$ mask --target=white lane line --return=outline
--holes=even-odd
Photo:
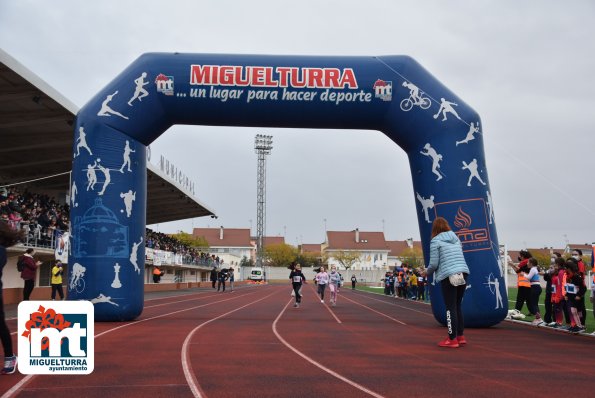
[[[428,316],[434,316],[430,313],[429,313],[417,310],[411,308],[387,301],[374,298],[368,296],[376,293],[369,293],[369,295],[364,294],[367,292],[363,292],[365,293],[353,293],[354,295],[359,296],[365,296],[370,299],[373,300],[390,305],[405,309],[410,311],[419,313]],[[423,303],[416,303],[420,305]]]
[[[165,303],[157,304],[148,306],[144,306],[143,309],[146,309],[158,307],[172,304],[176,304],[189,301],[193,301],[199,299],[204,299],[213,297],[217,296],[217,294],[211,295],[206,295],[209,293],[202,293],[205,295],[200,295],[200,297],[197,297],[183,300],[173,301]],[[188,295],[178,295],[176,296],[169,296],[166,298],[168,298],[184,297]],[[18,320],[18,316],[14,318],[9,318],[5,320]],[[15,335],[17,334],[16,330],[15,332],[11,332],[11,335]],[[149,300],[145,300],[145,302],[155,300],[157,299],[151,299]]]
[[[199,325],[188,334],[184,342],[182,347],[181,360],[184,373],[187,382],[194,396],[198,398],[206,397],[206,395],[201,388],[195,375],[189,358],[189,350],[190,342],[196,332],[204,326],[221,318],[238,311],[244,308],[259,302],[277,293],[276,291],[266,296],[244,305],[238,308],[204,322]]]
[[[143,322],[164,317],[170,315],[203,307],[237,298],[240,298],[254,293],[252,292],[250,293],[231,297],[227,299],[216,301],[198,306],[163,314],[153,317],[148,318],[122,325],[116,327],[105,331],[94,336],[97,338],[116,330],[117,330]],[[10,389],[5,392],[0,398],[9,398],[14,396],[18,391],[22,387],[28,383],[35,375],[27,375],[17,383]]]
[[[122,328],[134,325],[151,320],[157,319],[166,316],[175,314],[200,308],[227,301],[237,298],[240,298],[252,294],[252,293],[242,295],[234,296],[227,299],[216,301],[209,303],[203,304],[185,309],[175,311],[136,321],[118,326],[114,328],[105,331],[94,336],[96,338],[116,330],[122,329]]]
[[[352,302],[353,303],[363,307],[371,311],[389,319],[394,321],[403,325],[407,325],[407,324],[395,318],[389,316],[383,313],[373,309],[363,304],[357,302],[346,297],[343,297],[347,300]]]
[[[334,318],[337,322],[337,323],[341,324],[342,323],[341,321],[335,314],[331,309],[326,303],[323,303],[323,304]],[[317,293],[312,286],[311,289],[315,297],[319,298],[318,294]]]
[[[336,378],[356,388],[365,393],[377,398],[384,398],[383,396],[351,380],[328,368],[309,357],[298,350],[292,346],[278,333],[277,328],[277,324],[279,320],[288,307],[292,300],[291,299],[281,311],[275,320],[272,325],[272,329],[275,335],[285,346],[298,355],[307,361]]]

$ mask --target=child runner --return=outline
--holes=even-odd
[[[567,274],[565,289],[565,295],[564,299],[568,303],[569,307],[571,326],[568,330],[573,333],[577,333],[584,329],[581,322],[580,305],[581,298],[586,294],[586,287],[580,274],[576,262],[569,260],[566,263],[566,276]]]
[[[564,314],[563,306],[564,298],[563,277],[565,264],[565,260],[562,258],[556,258],[554,264],[554,269],[552,273],[551,290],[551,300],[553,308],[553,322],[547,325],[556,328],[560,328],[563,326]]]
[[[294,307],[297,308],[301,302],[301,288],[303,283],[306,283],[306,279],[301,270],[301,264],[296,264],[290,274],[289,279],[291,280],[294,293],[295,299]]]
[[[528,261],[528,265],[530,268],[529,272],[526,276],[530,283],[531,287],[531,294],[529,302],[531,308],[529,309],[531,313],[535,315],[535,318],[532,322],[533,325],[540,325],[544,323],[541,318],[539,310],[539,301],[540,295],[542,291],[540,280],[539,272],[537,267],[538,263],[535,258],[531,257]]]
[[[339,273],[337,271],[336,266],[332,266],[331,268],[331,272],[329,276],[330,283],[329,286],[331,296],[330,301],[331,305],[334,307],[336,304],[337,299],[337,295],[341,281],[341,277]]]
[[[326,272],[324,267],[320,267],[320,272],[316,275],[315,279],[318,287],[318,293],[321,299],[321,303],[324,303],[324,294],[326,287],[326,286],[329,282],[329,274]]]

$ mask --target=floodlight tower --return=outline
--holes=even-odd
[[[263,267],[263,238],[265,234],[266,221],[266,155],[269,155],[273,147],[272,144],[272,136],[257,134],[255,137],[255,151],[258,156],[257,163],[257,234],[256,236],[257,240],[256,263],[257,267]]]

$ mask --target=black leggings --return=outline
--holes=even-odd
[[[323,299],[324,301],[324,295],[326,287],[326,284],[318,284],[318,293],[322,301]]]
[[[4,357],[14,356],[13,350],[12,339],[10,334],[10,330],[8,328],[5,320],[5,316],[3,302],[2,292],[0,290],[0,337],[2,344],[4,352]]]
[[[300,290],[302,286],[302,283],[292,283],[293,288],[295,295],[295,299],[296,303],[301,303],[301,297],[302,297],[299,293]]]
[[[458,336],[462,336],[464,333],[464,319],[461,306],[462,300],[466,289],[466,285],[454,286],[451,284],[449,278],[445,278],[441,283],[443,297],[446,309],[446,320],[449,338],[454,339]],[[464,274],[466,281],[467,279],[467,274]]]
[[[24,283],[24,288],[23,293],[24,297],[24,301],[28,301],[33,290],[35,285],[35,281],[32,279],[28,280],[25,280]]]
[[[515,305],[515,309],[519,311],[521,311],[525,302],[527,303],[528,310],[529,310],[532,315],[535,315],[530,311],[532,310],[531,305],[531,287],[519,286],[521,287],[518,287],[517,297]]]
[[[51,286],[52,290],[51,293],[51,298],[53,301],[56,297],[56,293],[58,293],[60,297],[60,299],[63,299],[64,297],[63,288],[61,283],[59,284],[52,284]]]
[[[529,304],[530,305],[529,309],[531,314],[535,315],[539,314],[539,300],[542,290],[541,286],[537,284],[533,284],[535,285],[531,285],[531,294]]]

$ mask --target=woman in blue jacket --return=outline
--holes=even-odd
[[[456,235],[451,229],[446,219],[438,217],[433,221],[432,232],[432,239],[430,243],[430,258],[429,265],[426,271],[427,275],[435,274],[433,279],[441,284],[443,297],[446,309],[446,315],[448,334],[448,338],[438,344],[441,347],[448,347],[455,348],[467,343],[463,334],[464,330],[464,320],[461,306],[466,287],[466,279],[470,272],[464,258],[461,243]]]

